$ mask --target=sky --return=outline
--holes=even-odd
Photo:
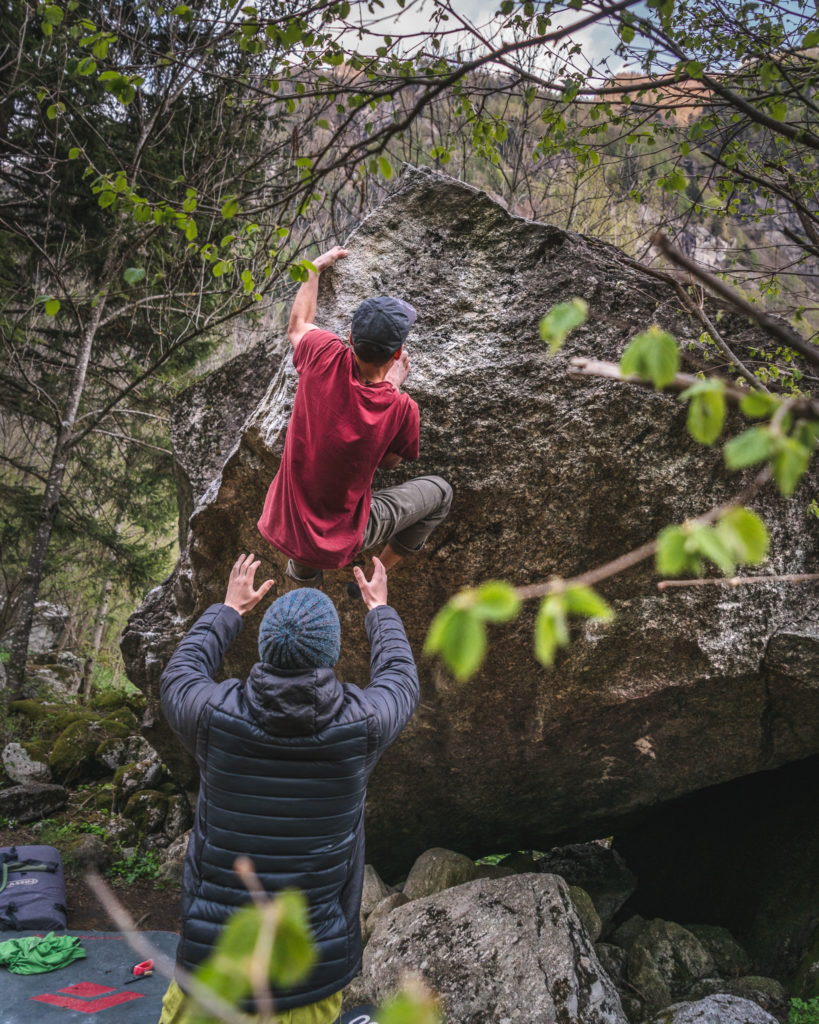
[[[384,35],[405,36],[409,33],[425,34],[430,28],[431,12],[434,7],[434,0],[408,0],[403,11],[395,0],[384,0],[383,12],[370,29]],[[612,55],[617,42],[616,33],[606,24],[595,24],[578,32],[572,39],[582,47],[582,58],[599,69],[605,59],[609,59],[609,72],[621,70],[623,66],[622,60]],[[452,0],[454,10],[474,25],[480,27],[487,24],[498,9],[500,0]],[[578,21],[584,17],[583,12],[570,11],[565,15],[566,21]],[[563,18],[557,18],[554,25],[562,24]]]

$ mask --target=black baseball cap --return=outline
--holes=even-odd
[[[397,298],[386,296],[380,296],[367,299],[360,304],[353,315],[351,327],[353,343],[365,343],[388,358],[396,352],[404,343],[417,315],[416,311],[409,303]]]

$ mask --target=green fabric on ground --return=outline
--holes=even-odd
[[[57,936],[52,932],[44,937],[36,936],[23,937],[0,942],[0,966],[5,966],[13,973],[24,975],[43,973],[65,967],[77,960],[85,957],[86,953],[80,944],[79,938],[67,935]]]

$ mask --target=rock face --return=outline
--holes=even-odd
[[[455,506],[426,551],[391,576],[390,591],[418,658],[433,614],[457,588],[497,577],[521,584],[589,570],[653,538],[662,527],[708,509],[740,491],[743,477],[725,473],[719,452],[696,445],[684,432],[685,409],[675,398],[602,380],[575,383],[566,372],[572,354],[617,359],[632,336],[655,321],[685,340],[702,330],[681,314],[674,288],[641,272],[615,248],[554,227],[513,218],[480,191],[429,172],[411,171],[349,240],[350,256],[321,277],[317,322],[346,336],[352,312],[368,294],[395,293],[411,301],[420,313],[408,345],[412,366],[406,389],[422,408],[421,460],[375,478],[376,488],[420,473],[440,473],[455,487]],[[489,655],[480,673],[466,685],[458,685],[436,662],[421,660],[422,706],[374,774],[367,797],[368,858],[387,878],[407,869],[421,850],[444,845],[468,854],[534,849],[611,834],[624,815],[711,785],[807,756],[819,750],[819,690],[806,668],[816,656],[816,607],[791,585],[773,583],[734,589],[701,587],[657,592],[651,563],[644,563],[600,587],[617,612],[615,623],[580,629],[551,672],[532,658],[533,605],[512,625],[492,628]],[[194,776],[158,712],[159,674],[182,633],[211,602],[221,600],[236,552],[255,551],[283,593],[283,558],[260,539],[255,525],[281,453],[296,383],[291,360],[284,358],[255,409],[233,387],[230,363],[207,385],[244,420],[223,466],[198,497],[184,551],[171,578],[150,593],[129,622],[122,644],[129,676],[147,695],[155,724],[148,736],[172,770]],[[806,571],[815,553],[803,513],[808,482],[790,504],[765,491],[753,505],[771,528],[773,553],[763,573]],[[364,685],[369,675],[362,606],[345,595],[350,570],[325,573],[325,590],[339,607],[344,641],[339,677]],[[556,357],[549,358],[537,330],[549,307],[574,296],[587,299],[591,316]],[[254,662],[258,608],[223,665],[225,674],[244,675]],[[738,350],[761,339],[743,323],[725,315],[721,326]],[[196,443],[187,439],[185,460],[195,460]]]
[[[378,1003],[396,989],[402,970],[416,970],[442,999],[446,1019],[459,1024],[493,1024],[507,1019],[543,1024],[572,1021],[578,1024],[627,1024],[618,995],[598,963],[592,944],[574,912],[565,883],[555,875],[529,874],[496,880],[480,879],[398,907],[376,926],[363,955],[362,984],[371,1001]]]

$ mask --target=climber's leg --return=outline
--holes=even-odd
[[[377,545],[385,544],[380,557],[387,571],[392,568],[405,556],[421,550],[432,531],[448,516],[453,498],[452,488],[446,481],[436,475],[416,478],[396,486],[373,492],[370,513],[362,544],[362,551]]]

